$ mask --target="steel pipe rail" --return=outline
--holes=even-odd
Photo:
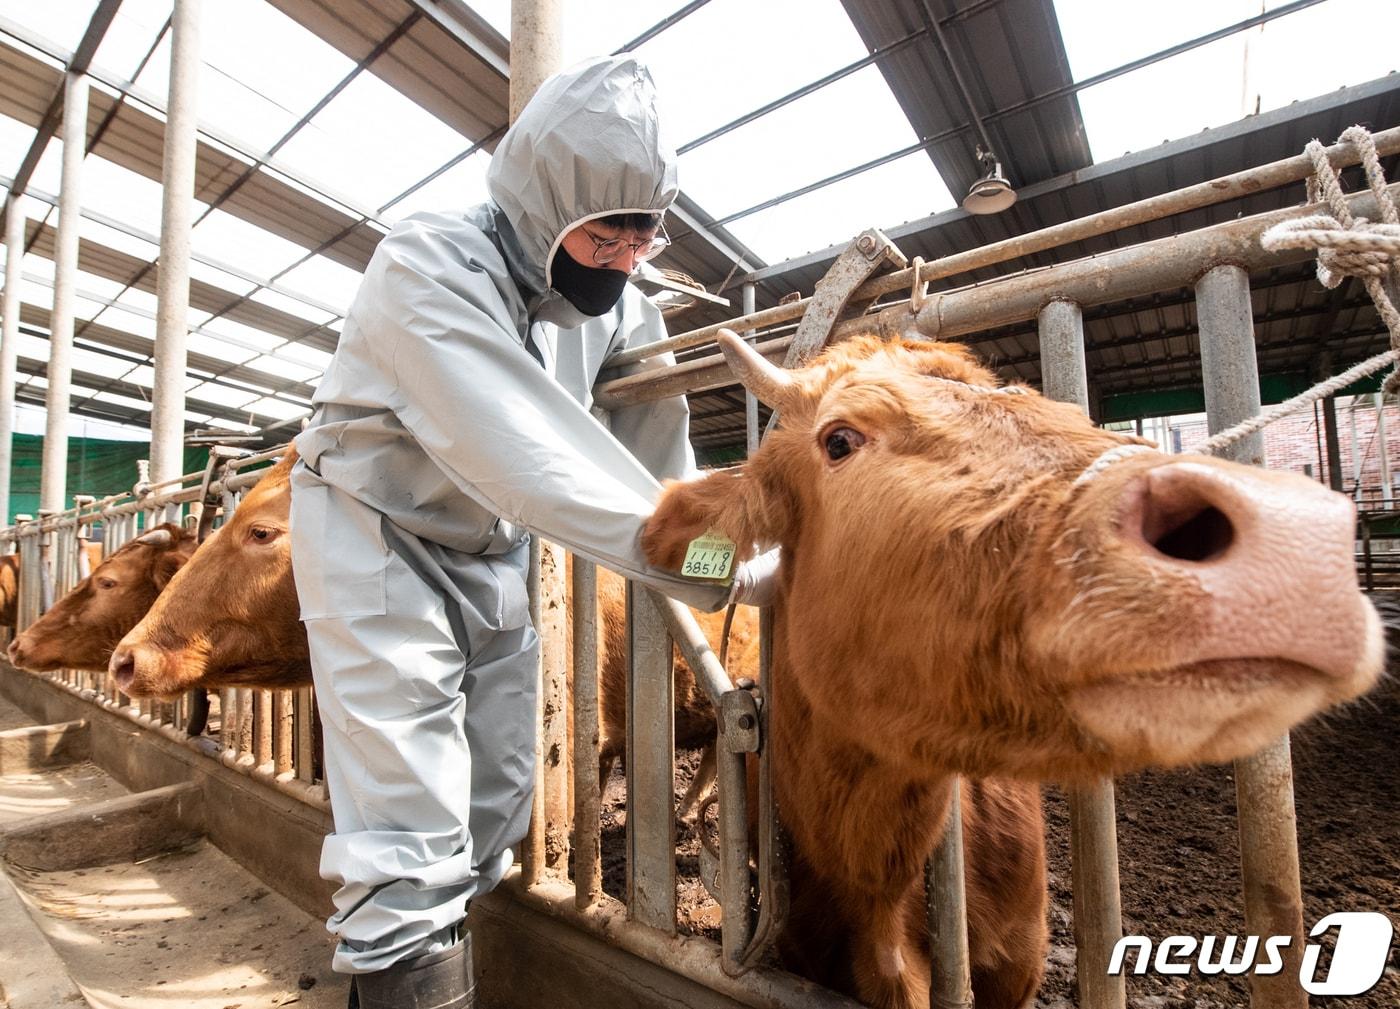
[[[696,681],[718,713],[724,695],[734,688],[731,679],[715,654],[697,620],[685,605],[653,589],[646,592],[661,614],[671,637],[694,674]]]
[[[1052,226],[943,258],[923,266],[918,275],[924,283],[947,278],[1166,217],[1248,196],[1307,178],[1314,171],[1308,155],[1298,155]],[[805,313],[810,297],[736,318],[730,322],[703,327],[670,339],[618,354],[609,363],[610,369],[623,367],[660,354],[688,349],[713,342],[720,328],[757,329],[799,318]],[[913,267],[872,279],[855,292],[854,299],[872,300],[910,287],[915,280]],[[1326,149],[1329,160],[1338,168],[1359,163],[1359,153],[1351,143],[1337,143]],[[1400,152],[1400,127],[1373,134],[1379,155],[1384,156]]]
[[[1043,305],[1055,300],[1070,300],[1085,307],[1143,296],[1159,290],[1191,286],[1203,271],[1216,263],[1232,263],[1253,271],[1306,260],[1314,254],[1302,249],[1267,252],[1258,245],[1258,235],[1275,224],[1320,212],[1326,208],[1317,203],[1256,215],[1066,263],[931,295],[915,317],[904,304],[836,324],[833,341],[868,332],[890,337],[912,334],[934,339],[950,339],[1036,318]],[[722,355],[714,354],[661,370],[610,380],[595,387],[595,404],[605,409],[616,409],[687,392],[705,391],[735,382]],[[1379,212],[1370,193],[1358,193],[1348,199],[1354,216],[1374,219]],[[784,336],[755,345],[761,354],[775,360],[785,353],[792,337]],[[873,287],[902,275],[912,281],[912,269],[878,278],[856,293],[864,298]],[[751,320],[737,319],[729,327],[755,325]],[[1387,187],[1392,196],[1400,195],[1400,182]]]

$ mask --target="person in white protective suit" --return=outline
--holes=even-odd
[[[761,602],[772,571],[756,562],[738,570],[731,586],[689,581],[646,565],[638,541],[664,480],[694,473],[686,403],[679,397],[602,414],[592,409],[591,387],[614,353],[666,337],[659,311],[625,280],[630,272],[666,244],[660,218],[677,194],[675,159],[660,137],[652,78],[637,60],[623,55],[588,62],[545,82],[500,143],[487,174],[489,201],[463,213],[415,214],[397,225],[376,250],[346,320],[337,351],[315,395],[316,411],[296,443],[300,459],[292,474],[291,546],[324,730],[325,764],[335,828],[323,847],[321,874],[338,886],[328,927],[338,939],[332,967],[354,975],[350,1004],[365,1009],[459,1009],[473,1004],[470,938],[462,924],[470,901],[500,882],[526,829],[531,797],[536,710],[537,640],[527,613],[528,538],[531,532],[698,607],[715,610],[729,599]]]

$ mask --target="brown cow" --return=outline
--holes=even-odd
[[[229,520],[206,543],[114,653],[110,666],[119,687],[133,697],[174,695],[193,687],[250,686],[272,688],[306,685],[311,682],[309,654],[294,583],[289,545],[290,471],[296,457],[294,448],[251,489]],[[603,774],[625,750],[625,704],[624,579],[601,569],[598,585],[600,620],[600,749]],[[676,746],[696,749],[714,740],[714,711],[685,665],[676,660]],[[732,633],[734,668],[753,677],[757,664],[757,611],[745,606],[737,612]],[[717,649],[722,614],[705,614],[700,621]]]
[[[19,581],[19,553],[0,555],[0,628],[8,628],[13,632],[17,625]],[[81,540],[79,544],[79,573],[82,578],[87,577],[102,560],[102,544],[98,541]]]
[[[160,592],[192,555],[196,545],[194,534],[171,522],[151,529],[117,550],[11,643],[8,656],[15,665],[36,671],[49,671],[62,668],[105,670],[115,645],[141,619]]]
[[[1305,479],[1200,457],[1169,457],[1146,448],[1094,467],[1108,449],[1142,441],[1098,430],[1081,411],[1024,389],[997,389],[994,377],[958,345],[857,339],[830,350],[808,369],[783,372],[729,333],[722,348],[749,388],[781,413],[781,425],[744,466],[667,489],[643,540],[652,563],[679,570],[689,540],[717,526],[746,551],[776,543],[784,549],[772,668],[776,802],[794,848],[788,962],[876,1007],[928,1006],[923,864],[943,831],[950,774],[1076,779],[1154,765],[1222,761],[1257,750],[1309,714],[1369,689],[1382,667],[1382,636],[1375,610],[1357,590],[1352,558],[1354,511],[1349,501]],[[1031,787],[983,777],[963,790],[973,982],[978,1009],[1026,1005],[1038,985],[1045,952],[1038,807]]]

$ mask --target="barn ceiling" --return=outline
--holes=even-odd
[[[674,246],[656,264],[689,275],[731,306],[700,302],[671,318],[673,334],[735,316],[747,281],[761,309],[794,292],[808,294],[858,227],[881,226],[905,254],[931,260],[1298,153],[1313,136],[1330,140],[1355,121],[1379,130],[1400,124],[1400,75],[1380,76],[1119,157],[1096,160],[1085,95],[1253,34],[1356,0],[1302,0],[1242,22],[1225,19],[1198,37],[1178,39],[1117,65],[1075,73],[1081,26],[1066,38],[1060,6],[1046,0],[832,0],[801,8],[835,38],[821,63],[804,64],[804,46],[744,32],[734,3],[672,3],[629,8],[596,51],[633,45],[664,79],[719,37],[735,67],[753,67],[752,90],[700,81],[681,147],[683,177],[697,180],[667,220]],[[268,52],[243,56],[231,42],[208,41],[199,143],[188,423],[283,440],[306,413],[359,273],[394,220],[418,208],[451,206],[476,187],[506,120],[510,53],[498,0],[252,0],[237,13],[268,41]],[[93,82],[81,248],[74,413],[143,426],[148,416],[158,222],[149,209],[161,170],[169,0],[73,0],[87,15],[69,19],[21,0],[0,0],[0,158],[0,184],[22,184],[27,218],[20,400],[42,405],[56,197],[56,105],[65,66],[86,66]],[[1090,386],[1101,404],[1137,392],[1199,387],[1199,354],[1189,291],[1087,311]],[[1305,266],[1253,278],[1262,371],[1285,375],[1315,368],[1325,338],[1342,362],[1364,356],[1383,342],[1374,313],[1359,287],[1325,293]],[[961,286],[1302,201],[1302,183],[938,281],[934,287]],[[731,388],[693,396],[694,438],[702,456],[722,457],[742,445],[742,397]],[[999,216],[971,216],[954,205],[978,173],[977,146],[994,148],[1021,199]],[[1033,327],[1010,327],[967,338],[1009,377],[1039,382],[1039,356]],[[783,221],[824,232],[831,247],[792,257],[780,242]],[[767,182],[778,152],[760,150],[762,136],[785,137],[788,128],[810,141]],[[894,178],[916,180],[901,219],[888,219]],[[843,90],[874,97],[833,122]],[[298,73],[274,80],[264,66],[291,63]],[[815,152],[845,147],[828,166]]]

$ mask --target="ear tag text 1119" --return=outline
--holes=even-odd
[[[683,577],[724,582],[729,578],[736,552],[736,544],[714,528],[690,542],[681,570]]]

